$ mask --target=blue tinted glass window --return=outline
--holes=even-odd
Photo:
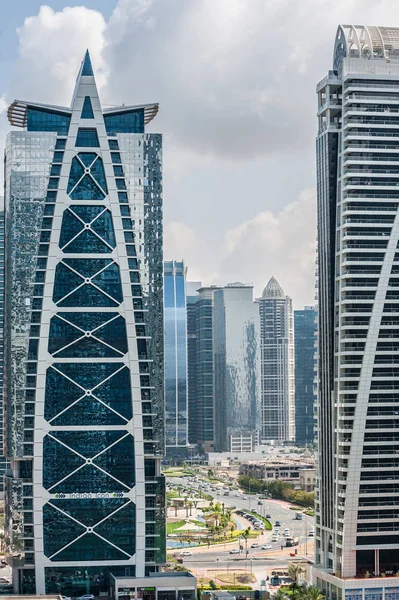
[[[91,100],[89,96],[85,96],[83,106],[81,114],[81,118],[91,119],[94,118],[94,115],[92,107]]]
[[[55,149],[58,150],[64,150],[66,146],[66,139],[57,139]]]
[[[52,165],[50,175],[53,176],[59,176],[61,172],[61,165]]]
[[[124,179],[116,179],[116,186],[118,190],[126,190],[126,186],[125,181]]]
[[[99,143],[97,131],[96,129],[83,128],[79,128],[76,140],[76,147],[99,147]]]
[[[74,561],[94,561],[117,560],[125,560],[128,558],[127,554],[116,548],[92,533],[88,533],[66,548],[55,555],[52,560],[55,561],[65,561],[69,562]]]
[[[77,523],[48,503],[44,506],[43,513],[44,552],[47,557],[51,556],[56,552],[85,532],[85,527]]]
[[[85,175],[71,193],[69,194],[72,200],[103,200],[105,197],[104,193],[101,191],[94,181],[89,175]]]
[[[132,418],[132,408],[130,370],[121,363],[57,363],[55,367],[48,368],[46,376],[45,419],[56,425],[124,424]],[[91,392],[89,396],[85,396],[85,389]]]
[[[46,202],[55,202],[57,196],[57,192],[55,191],[48,191],[46,197]]]
[[[92,76],[94,75],[91,62],[90,56],[88,51],[87,49],[85,56],[81,74],[83,76]]]
[[[122,162],[121,160],[121,156],[119,152],[111,152],[111,156],[112,162],[117,164]]]
[[[54,152],[53,162],[56,163],[62,163],[63,159],[64,153],[59,151],[55,151],[57,152]]]
[[[124,175],[122,166],[114,165],[114,175],[118,177],[123,177]]]
[[[90,168],[91,174],[99,185],[100,185],[103,191],[107,194],[108,192],[103,162],[101,158],[97,158]]]
[[[128,197],[127,192],[118,192],[118,198],[120,203],[127,203],[128,201]]]
[[[59,245],[66,252],[86,252],[90,253],[97,252],[110,252],[115,246],[115,239],[111,213],[99,206],[73,206],[64,212],[61,229]],[[84,230],[85,224],[90,224],[91,228]],[[80,234],[75,240],[76,234]]]
[[[79,158],[86,167],[90,167],[99,155],[95,152],[79,152],[78,156]]]
[[[132,111],[127,111],[112,115],[104,115],[104,119],[107,135],[112,136],[118,133],[144,133],[144,109],[139,109]]]
[[[71,117],[70,115],[54,112],[48,110],[28,107],[27,128],[28,131],[52,131],[56,132],[60,135],[68,135],[69,128]]]
[[[49,189],[58,189],[59,179],[57,178],[50,178],[48,186]]]
[[[67,189],[68,195],[78,182],[84,173],[84,168],[77,158],[75,156],[72,160],[70,172]]]
[[[118,140],[109,140],[109,146],[110,150],[119,150]]]

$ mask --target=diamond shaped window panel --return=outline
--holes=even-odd
[[[50,504],[46,504],[43,513],[44,550],[45,555],[49,557],[66,545],[72,542],[78,537],[86,532],[86,527],[69,518]]]
[[[52,557],[52,561],[81,561],[85,562],[90,561],[117,560],[125,560],[129,557],[127,554],[108,543],[104,540],[92,533],[88,533],[66,548]]]
[[[71,206],[64,212],[60,234],[59,247],[66,253],[110,253],[115,247],[115,238],[111,214],[109,210],[99,206]]]
[[[68,181],[67,192],[73,200],[103,200],[108,191],[103,163],[102,159],[94,152],[82,152],[77,154],[72,160],[69,179]]]
[[[122,292],[118,265],[110,259],[66,259],[57,265],[53,295],[53,301],[60,306],[90,307],[95,306],[117,306],[122,300]]]
[[[84,99],[81,115],[81,118],[90,119],[94,118],[94,115],[91,100],[89,96],[86,96]]]
[[[51,354],[57,357],[80,357],[84,358],[95,357],[116,357],[124,355],[127,351],[127,340],[125,319],[116,313],[95,313],[74,312],[70,313],[59,313],[51,319],[48,350]]]
[[[132,418],[132,405],[130,371],[123,363],[58,363],[47,369],[44,418],[53,425],[92,425],[99,424],[103,425],[124,424]]]
[[[112,431],[100,430],[98,431],[55,431],[45,437],[43,443],[43,484],[45,488],[53,493],[84,493],[128,491],[134,486],[135,461],[134,456],[134,437],[124,431]],[[60,470],[60,460],[63,466]]]
[[[64,499],[63,500],[51,499],[50,505],[54,506],[81,523],[85,527],[92,527],[115,512],[127,505],[130,501],[126,498],[91,498],[77,499]]]

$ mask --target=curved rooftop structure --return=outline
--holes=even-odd
[[[399,28],[395,27],[366,26],[362,25],[345,25],[343,24],[338,26],[334,47],[333,66],[334,70],[339,70],[344,57],[362,58],[373,59],[399,60]]]
[[[272,276],[263,291],[262,296],[264,298],[285,298],[285,294],[283,289],[275,278],[276,277]]]

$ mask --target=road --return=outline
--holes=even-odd
[[[312,557],[313,551],[313,538],[309,538],[308,533],[314,529],[314,518],[303,515],[302,520],[295,520],[295,511],[291,510],[288,503],[277,500],[260,500],[258,494],[249,496],[244,493],[231,491],[228,496],[224,496],[223,490],[217,492],[206,488],[205,493],[211,495],[228,509],[232,507],[247,511],[256,509],[261,516],[271,515],[270,520],[274,526],[275,522],[279,521],[280,536],[278,542],[271,542],[272,532],[268,531],[263,533],[258,539],[259,545],[266,544],[271,544],[272,548],[264,551],[259,548],[254,549],[250,547],[253,541],[248,539],[248,559],[245,558],[245,549],[241,555],[230,554],[230,550],[234,548],[239,549],[239,541],[208,548],[191,548],[192,556],[184,557],[184,564],[191,570],[203,576],[207,569],[224,571],[242,569],[253,572],[259,583],[268,574],[280,566],[284,571],[291,559],[290,553],[297,550],[297,557]],[[286,543],[283,536],[285,528],[289,528],[290,534],[294,537],[300,538],[300,547],[280,549]],[[182,478],[168,478],[169,482],[182,485],[198,490],[203,483],[190,482]],[[251,524],[244,519],[239,519],[244,527]],[[261,501],[262,505],[257,504]]]

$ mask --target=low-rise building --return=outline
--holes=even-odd
[[[239,472],[240,475],[247,475],[258,479],[269,480],[277,479],[293,483],[299,483],[300,473],[303,470],[314,469],[314,460],[310,457],[299,457],[297,458],[269,458],[258,460],[252,460],[244,462],[240,465]]]
[[[300,470],[299,475],[299,485],[302,490],[306,492],[312,492],[314,491],[316,475],[316,468],[306,469]]]

